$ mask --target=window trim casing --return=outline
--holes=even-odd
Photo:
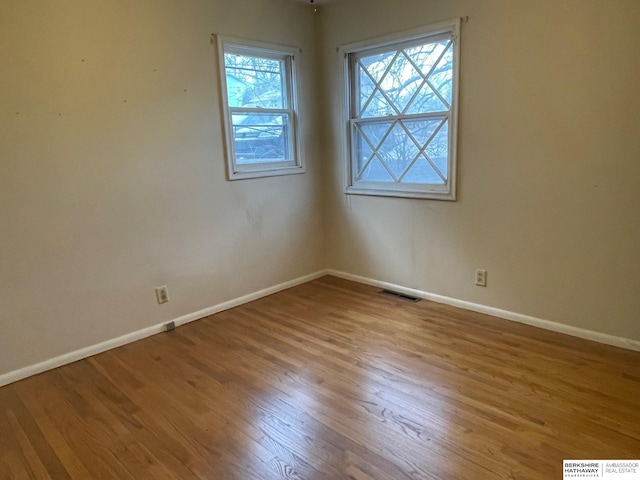
[[[223,138],[227,177],[229,181],[244,179],[297,174],[305,173],[305,165],[302,154],[301,129],[302,123],[300,117],[298,95],[299,59],[300,48],[216,34],[212,34],[217,46],[219,91],[222,108]],[[260,113],[281,113],[286,110],[291,122],[291,152],[293,157],[293,161],[264,162],[238,165],[235,158],[235,153],[232,118],[232,110],[229,106],[224,54],[230,52],[285,60],[285,75],[288,88],[286,93],[289,109],[260,109]]]
[[[460,73],[460,17],[375,38],[343,45],[338,48],[344,88],[344,97],[342,103],[342,119],[344,127],[342,131],[344,178],[344,193],[348,195],[360,195],[428,199],[455,201],[457,197],[457,157]],[[444,34],[451,34],[453,46],[452,91],[449,125],[449,137],[448,180],[445,185],[428,184],[392,183],[359,181],[355,185],[354,172],[355,155],[354,151],[352,110],[355,100],[351,95],[356,89],[354,84],[356,77],[352,72],[350,59],[352,55],[364,52],[373,52],[423,39],[427,40]]]

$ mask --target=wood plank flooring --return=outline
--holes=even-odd
[[[640,459],[640,354],[598,344],[430,302],[411,303],[379,294],[377,289],[331,277],[325,277],[176,329],[1,388],[0,393],[0,479],[236,479],[240,480],[297,479],[413,480],[420,479],[562,479],[562,459]]]

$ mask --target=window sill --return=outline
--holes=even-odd
[[[387,197],[422,199],[449,201],[456,201],[456,197],[455,192],[434,190],[432,191],[412,191],[404,189],[402,190],[397,189],[371,188],[355,187],[351,186],[346,188],[345,194],[350,195],[382,196]]]
[[[269,168],[268,170],[250,169],[237,172],[229,172],[228,178],[230,181],[237,180],[266,177],[290,175],[301,174],[305,173],[305,168],[302,166],[286,166],[288,167],[274,168]]]

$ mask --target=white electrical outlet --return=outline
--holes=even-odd
[[[487,285],[487,271],[483,269],[477,269],[475,275],[475,284],[479,286],[486,287]]]
[[[169,299],[168,292],[168,287],[166,286],[162,286],[160,287],[156,287],[155,290],[158,304],[168,303]]]

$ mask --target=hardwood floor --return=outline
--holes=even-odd
[[[410,303],[379,294],[376,289],[329,276],[167,332],[1,388],[0,389],[0,479],[79,479],[346,479],[367,480],[444,479],[562,479],[562,459],[640,459],[640,354],[598,344],[430,302]]]

